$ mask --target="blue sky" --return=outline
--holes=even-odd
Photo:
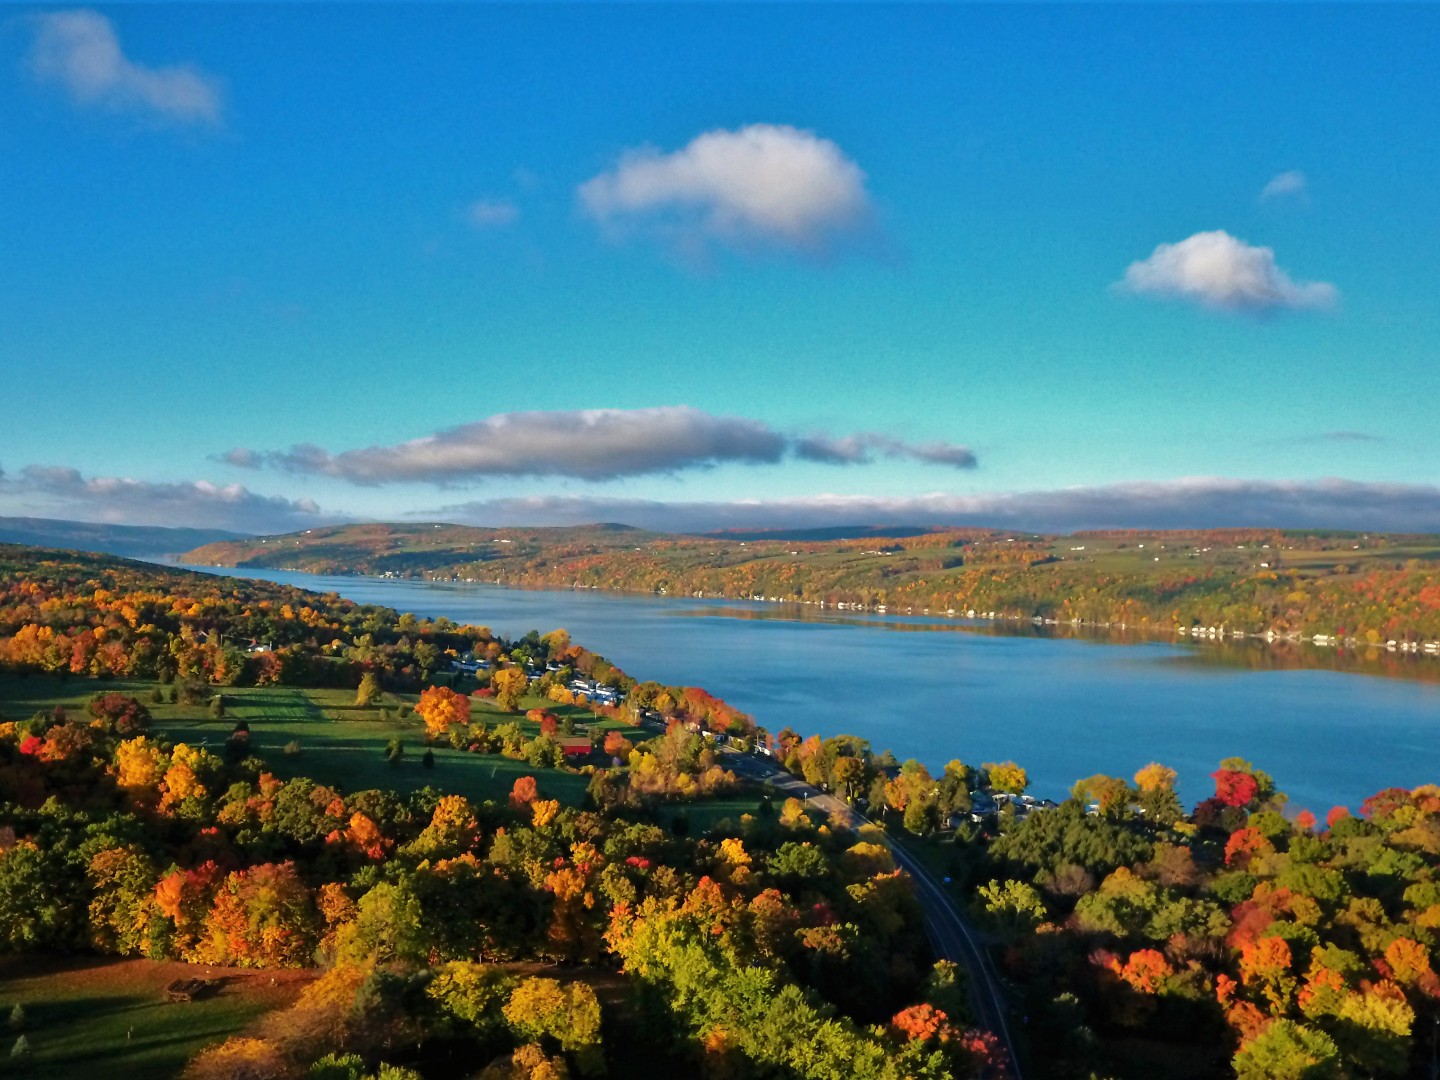
[[[0,513],[272,531],[345,517],[546,524],[610,519],[676,527],[986,520],[1039,528],[1210,523],[1440,529],[1435,400],[1440,322],[1434,240],[1440,232],[1440,9],[1422,7],[1242,6],[209,6],[10,9],[0,29],[0,365],[9,406],[0,456]]]

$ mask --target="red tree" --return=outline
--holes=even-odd
[[[1216,784],[1216,798],[1226,806],[1241,807],[1248,805],[1255,799],[1259,789],[1258,784],[1254,777],[1248,773],[1233,770],[1221,769],[1211,774]]]

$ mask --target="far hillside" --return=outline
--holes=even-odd
[[[120,525],[25,517],[0,517],[0,543],[6,543],[87,551],[131,557],[173,555],[201,545],[242,538],[242,534],[223,530]]]
[[[942,613],[994,619],[1053,621],[1158,633],[1191,632],[1302,636],[1418,652],[1440,640],[1440,537],[1425,535],[1247,529],[1188,531],[1099,531],[1055,536],[978,528],[821,538],[668,535],[608,524],[566,528],[490,529],[428,523],[351,525],[206,545],[181,556],[186,563],[488,583],[512,586],[580,587],[669,595],[762,599],[897,613]]]

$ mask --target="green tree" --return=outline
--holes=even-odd
[[[311,1064],[306,1074],[306,1080],[365,1080],[366,1070],[364,1058],[357,1054],[342,1054],[330,1053]]]
[[[849,755],[841,755],[836,757],[831,770],[831,774],[836,791],[848,802],[853,801],[863,788],[866,775],[865,763],[861,758]]]
[[[935,804],[931,799],[914,798],[909,801],[905,807],[903,814],[903,822],[905,829],[918,836],[926,835],[932,831],[935,825]]]
[[[1043,899],[1034,887],[1022,881],[1009,879],[1003,882],[995,880],[979,887],[977,891],[984,904],[987,913],[1001,930],[1013,938],[1021,933],[1030,931],[1047,917],[1047,912]]]
[[[72,919],[74,905],[62,883],[71,879],[58,864],[59,860],[48,855],[31,842],[20,842],[0,856],[0,949],[17,952],[65,944],[73,931]]]
[[[426,930],[421,904],[410,881],[404,878],[397,882],[380,882],[360,898],[356,920],[343,928],[337,939],[335,950],[337,961],[359,964],[374,962],[421,961],[427,956],[430,946],[430,935]]]
[[[1317,1030],[1282,1018],[1273,1022],[1259,1035],[1247,1042],[1237,1053],[1232,1062],[1238,1080],[1337,1080],[1342,1074],[1337,1046],[1329,1036]]]
[[[514,980],[502,969],[491,965],[458,961],[446,964],[437,970],[426,988],[426,995],[451,1017],[467,1026],[473,1034],[484,1036],[500,1029],[504,1021],[501,1011],[514,986]]]

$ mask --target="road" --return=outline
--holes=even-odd
[[[962,966],[969,975],[967,982],[971,1004],[978,1026],[995,1034],[1009,1061],[1008,1074],[1015,1080],[1024,1080],[1021,1064],[1009,1032],[1006,1003],[994,968],[974,933],[939,882],[909,851],[885,834],[884,841],[897,865],[915,881],[917,899],[925,913],[927,934],[937,956]],[[741,777],[768,784],[784,795],[800,798],[856,829],[870,822],[842,800],[823,792],[784,771],[767,759],[738,753],[725,746],[725,763]]]

